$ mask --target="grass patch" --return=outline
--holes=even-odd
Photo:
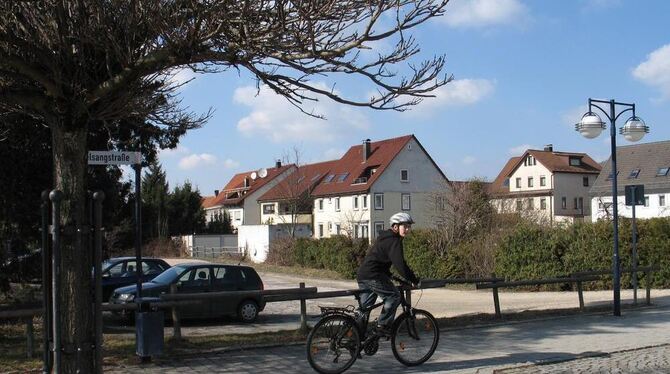
[[[42,348],[41,341],[41,323],[34,323],[35,351],[35,357],[29,358],[27,356],[26,324],[22,322],[4,322],[0,324],[0,363],[0,372],[11,371],[15,371],[24,372],[41,368],[42,364],[41,357]]]

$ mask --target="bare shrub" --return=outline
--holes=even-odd
[[[266,261],[266,263],[274,265],[287,266],[291,266],[295,265],[294,256],[294,247],[296,242],[295,238],[289,237],[284,237],[282,238],[278,238],[270,243],[269,252]]]
[[[157,238],[143,245],[142,251],[145,256],[152,257],[188,257],[187,247],[180,241],[167,238]]]

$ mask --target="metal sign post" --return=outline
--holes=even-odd
[[[141,297],[142,271],[141,261],[142,257],[141,252],[141,199],[140,194],[141,172],[141,152],[113,151],[89,151],[88,156],[88,165],[133,165],[135,172],[136,197],[135,212],[135,233],[136,237],[135,241],[136,263],[137,287],[137,297]],[[97,373],[102,373],[102,332],[101,305],[102,301],[101,278],[101,238],[99,231],[102,227],[101,206],[105,195],[101,192],[95,192],[94,197],[96,207],[95,212],[95,224],[98,231],[95,240],[95,245],[97,249],[94,255],[95,278],[94,282],[96,290],[95,305],[96,327],[96,369]]]
[[[632,206],[632,265],[633,273],[632,271],[633,293],[633,304],[637,306],[637,292],[638,284],[637,267],[638,263],[637,248],[637,237],[636,214],[636,205],[645,205],[644,189],[644,185],[629,185],[625,187],[625,200],[627,206]]]

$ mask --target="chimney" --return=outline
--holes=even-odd
[[[363,163],[365,163],[369,157],[370,155],[370,139],[365,139],[363,143]]]
[[[215,197],[218,196],[219,192],[219,190],[214,190]]]
[[[277,168],[281,168],[282,164],[281,160],[279,158],[276,162],[275,167]]]
[[[547,144],[546,146],[545,144],[544,151],[553,152],[553,144]]]

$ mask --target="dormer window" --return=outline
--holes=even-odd
[[[337,179],[337,182],[340,183],[342,182],[348,177],[349,173],[346,173],[339,175]]]
[[[536,160],[532,155],[528,155],[524,161],[524,166],[531,166],[536,165]]]
[[[638,178],[640,171],[640,169],[633,169],[630,173],[628,177],[630,179],[634,179]]]
[[[658,168],[657,171],[656,176],[666,176],[670,170],[670,168],[668,167],[660,167],[662,168]]]
[[[329,183],[333,180],[335,176],[334,174],[331,174],[329,175],[325,178],[324,183]]]
[[[582,164],[582,162],[581,157],[574,156],[570,156],[569,159],[569,165],[572,166],[581,166]]]

